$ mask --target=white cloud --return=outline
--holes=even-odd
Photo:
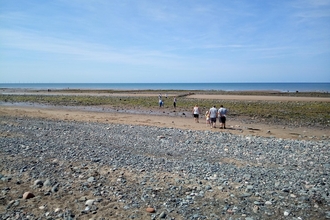
[[[166,69],[178,73],[201,72],[210,71],[214,73],[224,71],[237,73],[244,70],[251,73],[255,70],[247,63],[252,62],[262,69],[272,62],[271,68],[280,62],[296,62],[301,60],[303,67],[305,60],[318,61],[315,57],[320,55],[328,56],[330,41],[329,1],[300,0],[295,2],[279,1],[273,2],[261,1],[209,1],[205,2],[185,1],[153,1],[143,0],[134,2],[130,1],[80,0],[65,1],[61,0],[41,3],[33,1],[10,2],[10,7],[0,10],[0,52],[2,57],[11,62],[24,61],[26,56],[45,61],[45,66],[53,60],[65,60],[99,69],[103,67],[102,71],[107,72],[111,66],[119,66],[131,73],[138,69],[139,73],[148,72],[152,69],[162,72]],[[14,52],[21,60],[10,60]],[[241,64],[239,70],[234,67]]]
[[[95,62],[105,62],[138,65],[150,65],[152,66],[157,65],[166,66],[170,63],[177,64],[178,60],[182,60],[183,58],[177,55],[155,50],[145,50],[137,48],[120,48],[112,47],[108,45],[70,40],[61,39],[54,37],[42,36],[42,34],[37,32],[20,32],[2,29],[1,31],[2,47],[7,48],[13,48],[26,51],[32,53],[36,52],[41,53],[40,58],[43,59],[54,59],[54,57],[63,57],[74,60],[85,60]]]

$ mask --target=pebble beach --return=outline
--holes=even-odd
[[[228,219],[243,219],[247,220],[266,219],[330,219],[329,175],[330,171],[329,149],[330,145],[329,140],[298,140],[235,134],[210,131],[185,130],[176,128],[89,122],[81,122],[19,117],[1,116],[0,137],[0,174],[1,180],[0,219]]]

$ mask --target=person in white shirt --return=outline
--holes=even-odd
[[[210,112],[210,118],[211,128],[216,128],[217,111],[217,110],[214,105],[211,109],[210,107],[209,114]]]
[[[196,104],[193,109],[193,115],[196,123],[199,123],[199,113],[200,113],[198,105]]]
[[[219,121],[220,125],[220,129],[226,129],[226,119],[227,109],[222,106],[224,105],[221,105],[219,111],[218,109]]]

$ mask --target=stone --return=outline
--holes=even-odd
[[[1,124],[2,131],[14,134],[23,134],[18,137],[0,139],[3,153],[1,161],[4,168],[0,173],[0,178],[11,177],[12,181],[4,182],[0,192],[0,206],[4,205],[3,219],[101,219],[175,219],[276,219],[281,218],[322,219],[330,217],[326,210],[330,200],[328,174],[330,163],[329,141],[279,139],[271,137],[264,138],[252,135],[239,135],[212,130],[199,131],[171,128],[161,128],[154,126],[133,126],[84,122],[54,121],[31,119],[18,120],[5,117],[6,123]],[[29,190],[37,195],[35,199],[23,200],[21,194]],[[29,151],[22,152],[16,147],[20,142],[32,146]],[[44,180],[43,189],[33,185],[36,179]],[[15,159],[16,155],[28,158],[23,162]],[[52,193],[51,188],[56,184],[58,188],[58,193]],[[48,158],[58,158],[59,162],[54,164]],[[88,177],[95,177],[96,181],[88,182]],[[93,158],[100,158],[99,164],[95,164]],[[46,186],[47,177],[52,185]],[[38,136],[37,144],[35,139],[32,132]],[[157,136],[167,137],[158,141]],[[143,213],[137,213],[140,208],[144,209]],[[19,169],[25,169],[24,173],[19,173]],[[16,185],[16,180],[20,180],[20,185]],[[89,199],[95,202],[86,203]]]
[[[228,209],[227,212],[227,213],[232,214],[234,214],[234,211],[232,209]]]
[[[252,185],[247,185],[246,190],[246,191],[250,191],[254,189],[254,186]]]
[[[51,185],[51,183],[49,179],[45,179],[47,180],[42,184],[45,186],[50,187]]]
[[[290,194],[291,199],[292,198],[296,198],[297,196],[293,194]]]
[[[6,208],[6,209],[10,209],[15,202],[15,200],[11,200],[8,204]],[[3,205],[2,203],[1,205]]]
[[[267,201],[266,200],[265,205],[272,205],[272,202],[271,201]]]
[[[42,185],[43,187],[43,183],[42,180],[38,179],[34,181],[34,185],[37,186],[41,187]]]
[[[251,178],[251,175],[249,174],[244,174],[243,177],[243,179],[248,180],[252,179]]]
[[[239,197],[245,198],[243,197],[249,197],[253,195],[250,193],[244,193]]]
[[[166,217],[166,213],[165,212],[161,212],[161,215],[160,213],[159,218],[165,218]]]
[[[25,192],[23,195],[23,199],[29,199],[34,197],[36,196],[32,193],[30,192]]]
[[[93,182],[95,181],[95,177],[89,177],[87,181],[88,182],[92,183]]]
[[[56,184],[56,185],[52,187],[51,191],[52,193],[56,193],[58,190],[59,184]]]
[[[86,201],[85,204],[87,206],[92,206],[94,204],[94,200],[90,199]]]
[[[149,213],[154,213],[155,211],[155,209],[151,207],[148,207],[147,209],[146,207],[146,211]]]
[[[85,196],[83,196],[79,198],[78,201],[83,202],[87,200],[87,197]]]
[[[254,213],[258,213],[259,208],[260,207],[256,205],[252,207],[254,208],[252,209]]]

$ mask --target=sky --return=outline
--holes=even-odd
[[[330,0],[278,0],[274,1],[254,0],[179,0],[129,0],[54,0],[50,1],[34,0],[0,0],[0,83],[170,83],[217,82],[221,83],[234,82],[330,82]]]

